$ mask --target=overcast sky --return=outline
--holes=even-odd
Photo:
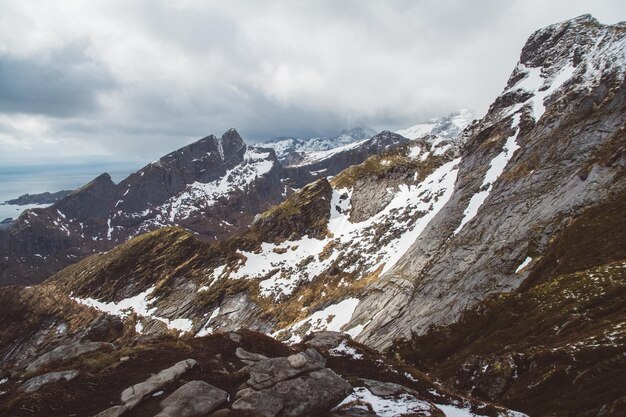
[[[447,0],[417,1],[219,1],[191,0],[169,1],[0,0],[0,164],[45,160],[73,160],[91,155],[148,160],[211,133],[218,135],[234,126],[249,143],[270,137],[332,135],[349,126],[366,125],[376,129],[397,129],[462,108],[470,108],[480,117],[504,86],[526,39],[535,29],[588,12],[605,24],[626,20],[626,1],[529,1],[459,1]]]

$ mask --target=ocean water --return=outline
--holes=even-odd
[[[145,164],[134,161],[91,161],[87,162],[62,164],[52,163],[48,164],[0,165],[0,203],[20,196],[27,193],[32,194],[76,189],[86,184],[102,173],[106,172],[110,174],[113,181],[117,183]],[[17,218],[21,212],[28,208],[46,206],[28,206],[6,205],[0,205],[0,221],[6,218]]]

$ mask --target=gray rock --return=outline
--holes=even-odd
[[[236,343],[241,343],[242,339],[242,336],[234,332],[230,332],[228,335],[231,340]]]
[[[225,417],[231,414],[231,410],[229,409],[223,409],[216,411],[209,416],[210,417]]]
[[[109,408],[101,412],[94,416],[95,417],[118,417],[120,416],[128,410],[131,408],[128,406],[122,405],[118,405]]]
[[[325,360],[314,348],[309,348],[300,354],[304,360],[304,363],[300,363],[302,359],[297,359],[298,368],[293,367],[290,360],[285,357],[273,358],[262,360],[249,366],[250,377],[247,382],[248,385],[256,389],[261,389],[270,387],[278,382],[300,375],[306,372],[323,369],[325,365]]]
[[[396,383],[384,382],[368,379],[361,379],[365,386],[375,395],[384,397],[395,396],[405,393],[413,395],[418,395],[415,391]]]
[[[344,333],[332,331],[319,331],[321,332],[310,333],[303,341],[303,343],[310,346],[323,348],[327,350],[332,349],[336,347],[344,340],[350,339],[349,335]]]
[[[378,417],[378,415],[367,410],[359,408],[349,408],[349,409],[338,411],[332,414],[331,417]]]
[[[161,402],[160,405],[163,410],[154,417],[192,417],[205,415],[226,401],[229,395],[226,392],[203,381],[190,381],[179,388]]]
[[[262,354],[249,352],[241,347],[238,347],[235,353],[238,358],[243,360],[257,362],[264,359],[268,359],[268,357]]]
[[[324,370],[314,371],[307,375],[279,382],[273,387],[265,391],[272,396],[280,398],[283,404],[282,416],[287,417],[294,417],[308,415],[316,415],[328,411],[339,403],[352,392],[352,387],[349,383],[329,369],[322,369]]]
[[[51,383],[63,380],[69,381],[75,378],[79,375],[79,371],[75,370],[64,371],[52,372],[37,376],[32,378],[28,380],[19,387],[19,391],[27,393],[31,393],[36,391],[45,385]]]
[[[306,365],[307,361],[307,357],[302,353],[298,353],[298,354],[291,355],[287,357],[289,363],[292,367],[297,369],[302,367]]]
[[[96,351],[100,349],[107,348],[114,349],[113,345],[109,343],[99,342],[77,342],[70,344],[60,346],[40,356],[26,367],[26,372],[31,373],[37,372],[38,370],[47,365],[54,362],[64,362],[82,355]]]
[[[150,393],[155,391],[176,380],[182,375],[197,364],[197,361],[193,359],[186,359],[188,360],[181,361],[169,368],[162,370],[157,374],[152,376],[145,381],[134,385],[124,390],[121,395],[121,402],[125,404],[134,404]]]
[[[265,392],[255,392],[250,395],[244,396],[233,403],[232,408],[233,410],[252,411],[263,417],[274,417],[283,409],[283,403],[281,399],[275,396]]]
[[[239,398],[247,396],[252,394],[257,391],[254,390],[254,389],[247,387],[240,390],[236,393],[236,398]]]

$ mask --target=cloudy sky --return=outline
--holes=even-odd
[[[471,108],[480,117],[503,87],[528,36],[539,27],[590,12],[604,24],[626,19],[626,1],[500,1],[423,0],[409,1],[216,1],[194,0],[142,1],[0,0],[0,164],[73,160],[101,155],[117,158],[149,160],[201,137],[235,127],[249,143],[270,137],[331,135],[350,126],[365,125],[378,129],[396,129],[461,108]]]

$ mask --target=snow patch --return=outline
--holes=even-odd
[[[529,99],[531,106],[534,120],[538,121],[545,112],[545,105],[543,101],[562,86],[566,82],[570,79],[576,70],[574,66],[568,63],[549,80],[544,78],[541,67],[532,68],[519,64],[520,69],[526,71],[526,77],[519,81],[514,87],[533,93],[533,97]],[[542,90],[546,83],[550,83],[548,87]]]
[[[286,328],[294,332],[306,325],[307,332],[328,331],[341,331],[342,327],[346,325],[350,320],[360,299],[353,298],[349,298],[336,304],[331,305],[321,310],[315,312],[307,318],[296,323],[288,328]],[[289,340],[290,343],[298,343],[302,338],[297,335],[293,334]]]
[[[156,307],[150,307],[152,301],[148,301],[149,296],[154,292],[155,288],[154,286],[145,291],[134,296],[122,300],[118,302],[105,302],[90,298],[82,298],[70,296],[74,301],[79,303],[122,318],[126,317],[133,312],[140,316],[149,318],[163,322],[168,328],[177,330],[183,333],[190,331],[192,326],[192,320],[180,318],[172,320],[156,316]],[[138,333],[143,330],[143,326],[140,326]]]
[[[364,354],[358,353],[356,349],[348,345],[346,340],[343,340],[338,346],[334,348],[329,350],[329,354],[336,356],[348,356],[354,359],[362,359]]]
[[[351,405],[356,408],[367,410],[367,407],[363,403],[369,404],[376,415],[383,417],[394,417],[406,414],[419,413],[420,415],[431,410],[431,406],[429,402],[419,400],[412,395],[406,394],[402,394],[396,397],[390,398],[382,397],[375,395],[368,389],[364,387],[356,387],[353,392],[338,405],[335,409],[339,409],[343,406]]]
[[[522,270],[529,264],[532,262],[532,258],[531,257],[527,257],[516,269],[515,272],[516,274],[520,272]]]
[[[508,138],[503,148],[502,152],[493,159],[482,183],[480,189],[482,190],[472,196],[465,210],[460,224],[454,232],[455,236],[461,231],[463,227],[477,215],[478,211],[489,195],[493,188],[494,184],[504,171],[505,168],[515,152],[520,148],[516,141],[519,131],[518,125],[520,120],[520,115],[516,114],[513,118],[513,128],[517,130],[512,136]]]

